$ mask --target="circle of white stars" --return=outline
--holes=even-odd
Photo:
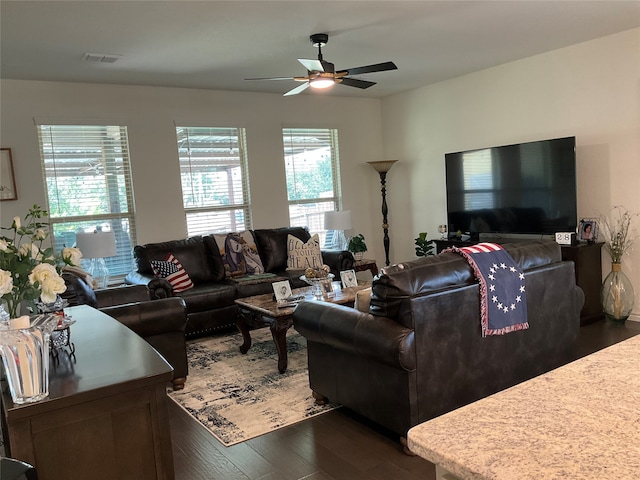
[[[512,301],[506,301],[509,299],[500,299],[495,293],[495,283],[489,283],[488,287],[490,292],[492,292],[491,300],[498,310],[507,313],[516,309],[517,308],[517,304],[522,302],[522,295],[516,295]],[[518,291],[521,294],[525,292],[524,279],[524,274],[520,272],[513,266],[509,267],[503,263],[499,265],[494,263],[490,269],[490,273],[487,277],[493,282],[495,282],[498,275],[503,273],[510,274],[514,274],[518,275],[518,279],[522,282]]]

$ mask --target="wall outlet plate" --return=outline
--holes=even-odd
[[[555,235],[555,240],[558,244],[565,245],[571,245],[575,244],[576,238],[576,234],[573,232],[556,232]]]

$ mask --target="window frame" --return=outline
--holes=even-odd
[[[253,228],[249,176],[249,170],[245,128],[233,126],[199,126],[175,124],[178,161],[180,170],[180,181],[187,234],[189,236],[247,230]],[[238,150],[237,155],[240,178],[239,183],[242,190],[242,200],[238,202],[233,201],[223,204],[201,204],[187,207],[187,188],[197,183],[203,183],[203,178],[196,178],[189,172],[189,185],[185,185],[184,171],[193,171],[193,161],[195,156],[190,153],[185,155],[180,152],[184,149],[191,151],[196,147],[190,145],[191,139],[203,134],[197,132],[209,130],[211,136],[216,135],[223,136],[235,130],[235,143],[228,143],[230,150],[234,144]],[[209,222],[206,218],[207,214],[217,217],[221,213],[229,213],[229,222],[223,226],[215,226],[217,221]],[[205,220],[198,220],[190,222],[189,217],[195,217],[196,215],[203,216]],[[228,192],[229,198],[233,197],[233,187],[229,187]],[[214,174],[218,173],[214,166],[208,173]],[[204,228],[198,228],[198,224],[208,223]],[[183,141],[187,142],[187,147],[180,147]],[[185,130],[185,135],[180,134],[180,130]],[[216,150],[212,146],[210,155]],[[245,220],[235,219],[238,215]],[[227,184],[234,182],[230,179]]]

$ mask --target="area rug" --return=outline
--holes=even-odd
[[[241,333],[190,341],[187,346],[189,374],[183,391],[169,391],[169,397],[203,425],[225,446],[230,446],[301,421],[337,408],[337,403],[319,406],[314,403],[308,381],[306,339],[291,328],[287,334],[288,368],[284,374],[278,373],[276,348],[268,328],[251,331],[252,345],[246,356],[240,353],[239,347],[242,343]]]

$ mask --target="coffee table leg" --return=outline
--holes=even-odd
[[[246,354],[250,348],[252,344],[249,328],[245,317],[245,313],[239,312],[236,318],[236,325],[243,337],[243,344],[239,347],[241,354]]]
[[[279,325],[277,321],[275,321],[270,326],[271,333],[278,353],[278,371],[282,374],[286,372],[288,365],[288,357],[286,343],[286,334],[290,325],[286,326]]]

